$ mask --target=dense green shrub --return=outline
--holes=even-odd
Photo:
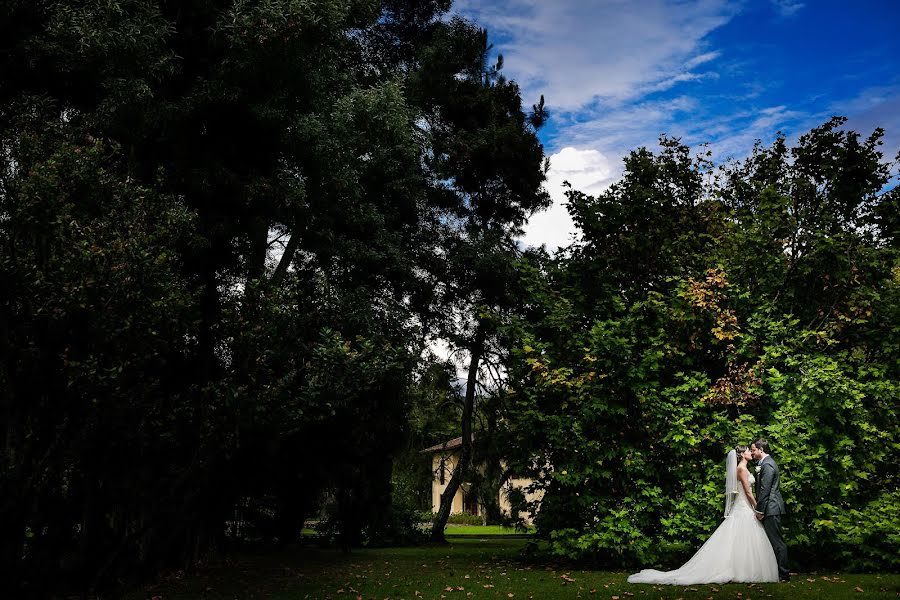
[[[897,568],[896,468],[898,407],[900,403],[900,265],[892,222],[877,218],[897,203],[897,191],[883,192],[891,171],[878,152],[880,130],[863,141],[835,119],[803,136],[792,150],[780,139],[769,149],[758,147],[747,161],[728,165],[710,179],[711,165],[674,140],[664,140],[661,154],[640,150],[627,157],[625,179],[596,198],[570,190],[570,209],[582,232],[581,241],[553,258],[537,252],[522,263],[525,296],[520,319],[509,324],[514,356],[509,365],[513,386],[508,398],[509,447],[519,470],[530,468],[546,494],[535,524],[556,554],[626,565],[674,565],[694,552],[721,520],[724,456],[733,445],[767,437],[779,464],[787,508],[786,535],[794,562],[855,569]]]

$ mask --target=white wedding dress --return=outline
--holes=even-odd
[[[690,560],[677,570],[664,572],[648,568],[628,577],[628,583],[684,585],[736,582],[779,582],[778,569],[774,552],[761,522],[756,519],[755,514],[744,492],[740,491],[729,514]],[[756,480],[750,473],[750,486]]]

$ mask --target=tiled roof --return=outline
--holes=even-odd
[[[440,443],[425,449],[421,452],[436,452],[450,450],[461,447],[462,445],[462,437],[457,437],[442,443]]]

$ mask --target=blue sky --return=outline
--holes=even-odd
[[[527,106],[544,94],[553,118],[540,134],[552,163],[547,186],[555,201],[553,208],[532,218],[523,241],[532,244],[546,243],[550,248],[566,244],[574,232],[563,205],[561,183],[565,178],[589,194],[601,191],[621,174],[622,156],[638,146],[654,147],[661,132],[679,137],[691,145],[707,142],[718,160],[745,156],[757,138],[769,143],[778,130],[793,138],[837,114],[849,117],[849,127],[868,135],[876,125],[886,129],[885,157],[894,158],[900,145],[900,0],[744,0],[457,0],[456,10],[486,27],[497,51],[504,54],[506,75],[520,83]]]

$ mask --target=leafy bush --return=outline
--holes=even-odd
[[[457,513],[455,514],[451,514],[448,520],[448,524],[463,525],[483,525],[483,520],[482,516],[465,513]]]
[[[631,566],[676,565],[694,552],[721,521],[724,456],[732,446],[767,437],[779,466],[788,513],[785,524],[792,563],[858,569],[896,568],[898,551],[895,464],[900,381],[900,262],[891,220],[873,221],[897,203],[897,190],[882,194],[891,170],[878,153],[881,131],[862,141],[837,118],[801,138],[791,150],[780,137],[770,149],[757,148],[747,162],[730,164],[713,179],[705,178],[711,166],[676,141],[663,139],[660,155],[642,149],[629,155],[623,180],[596,198],[570,190],[569,205],[582,240],[554,259],[537,251],[522,261],[523,315],[510,321],[512,390],[507,401],[510,459],[517,471],[530,470],[545,493],[536,525],[557,555]]]

